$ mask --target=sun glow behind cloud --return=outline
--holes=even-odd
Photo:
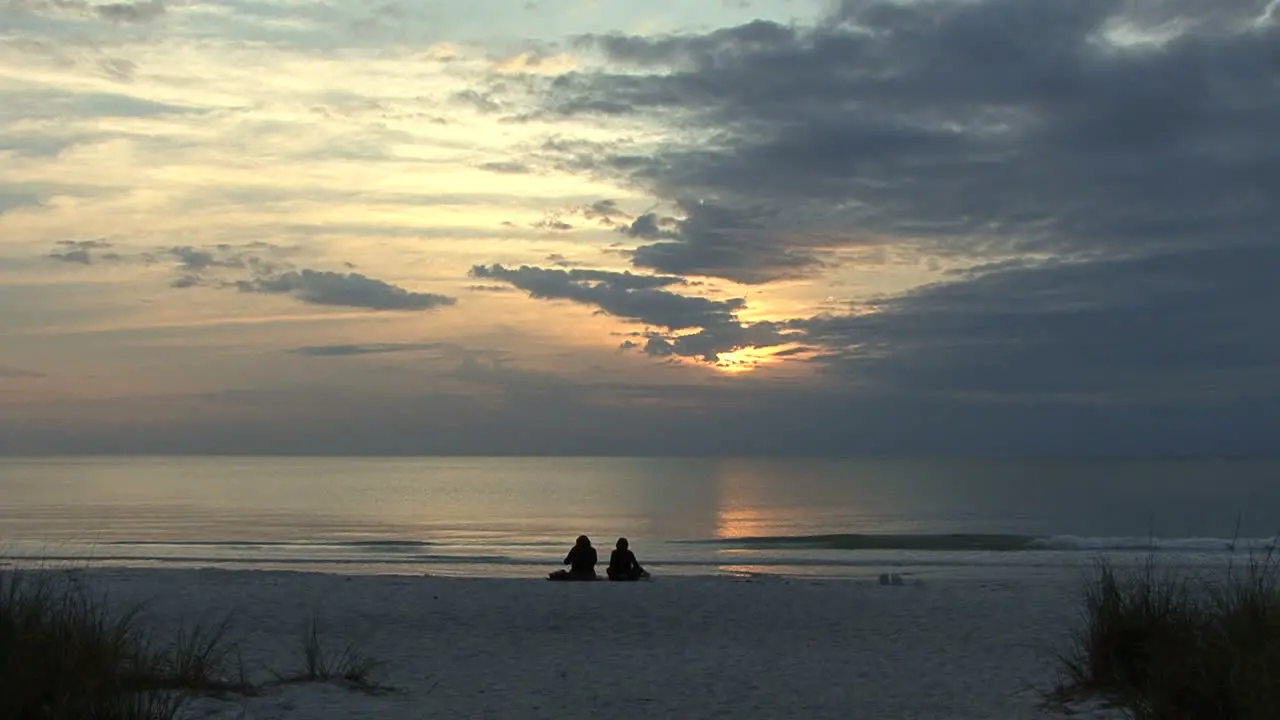
[[[759,348],[751,346],[719,354],[713,366],[718,371],[725,374],[734,375],[749,373],[757,370],[779,366],[787,359],[802,355],[806,349],[803,345],[796,343],[789,343],[773,347]]]

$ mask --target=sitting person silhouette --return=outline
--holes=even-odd
[[[598,561],[597,552],[586,535],[580,535],[574,546],[565,557],[563,564],[571,566],[569,570],[559,570],[550,574],[549,578],[553,580],[598,580],[594,567]]]
[[[633,581],[648,577],[648,573],[639,564],[634,553],[629,548],[629,544],[627,538],[619,538],[614,549],[611,554],[610,563],[606,571],[608,578],[614,581]]]

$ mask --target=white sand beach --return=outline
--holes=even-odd
[[[370,718],[899,718],[971,719],[1064,717],[1066,713],[1043,709],[1040,693],[1055,680],[1054,658],[1078,616],[1078,580],[964,581],[887,586],[860,580],[799,580],[770,577],[662,577],[647,583],[552,583],[537,579],[479,579],[220,570],[97,569],[73,571],[116,603],[146,602],[145,621],[165,633],[177,622],[214,621],[231,612],[234,617],[232,633],[253,680],[264,681],[299,668],[304,623],[318,610],[325,643],[336,652],[350,642],[386,664],[374,676],[396,690],[377,696],[326,683],[274,687],[255,697],[204,698],[187,705],[185,718],[307,719]],[[1074,708],[1076,718],[1119,717],[1099,709]]]

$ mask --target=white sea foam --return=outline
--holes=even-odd
[[[1118,550],[1150,550],[1184,552],[1235,552],[1264,551],[1277,547],[1280,537],[1254,538],[1187,537],[1181,538],[1139,537],[1092,537],[1073,535],[1057,535],[1033,540],[1032,547],[1056,550],[1088,550],[1095,551]]]

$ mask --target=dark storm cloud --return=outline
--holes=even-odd
[[[806,341],[825,347],[824,368],[897,391],[1030,402],[1054,399],[1095,402],[1164,401],[1212,403],[1243,398],[1280,398],[1280,339],[1271,329],[1280,301],[1280,287],[1272,281],[1280,269],[1280,248],[1198,250],[1131,259],[1084,262],[1050,262],[1031,267],[1000,269],[962,281],[929,286],[881,304],[868,314],[821,317],[790,323],[803,331]]]
[[[660,217],[652,213],[641,216],[623,230],[625,235],[656,241],[637,248],[632,255],[633,265],[663,272],[712,275],[750,284],[797,276],[823,265],[813,244],[804,242],[799,232],[793,232],[780,242],[768,224],[778,214],[699,201],[677,203],[682,217]]]
[[[715,301],[706,298],[685,296],[662,289],[684,283],[684,278],[584,269],[550,269],[528,266],[509,268],[502,265],[477,265],[469,272],[473,278],[505,281],[529,293],[530,297],[542,299],[561,299],[594,306],[614,316],[675,329],[697,327],[729,321],[744,304],[742,300]]]
[[[818,267],[816,247],[882,242],[885,234],[909,238],[935,252],[981,255],[996,252],[1149,252],[1204,243],[1253,243],[1275,223],[1271,192],[1280,185],[1280,153],[1269,129],[1280,124],[1280,93],[1275,93],[1280,27],[1274,19],[1259,23],[1267,2],[1154,3],[1090,0],[1068,3],[940,1],[912,3],[848,2],[816,28],[784,27],[762,21],[705,34],[666,37],[594,36],[579,40],[632,71],[566,73],[550,84],[543,110],[550,115],[646,115],[719,131],[711,141],[671,142],[648,154],[579,152],[570,141],[561,143],[563,164],[635,180],[680,209],[673,227],[635,226],[635,236],[659,238],[636,253],[637,264],[667,273],[700,272],[753,283]],[[1124,20],[1150,25],[1173,18],[1202,21],[1162,45],[1116,47],[1101,40]]]
[[[648,332],[642,351],[652,356],[663,357],[675,355],[715,362],[719,354],[750,345],[764,347],[785,342],[781,327],[770,323],[742,324],[736,314],[747,305],[742,297],[719,300],[679,294],[667,288],[689,284],[684,278],[586,269],[551,269],[527,266],[517,268],[477,265],[470,270],[472,277],[507,282],[537,299],[564,300],[595,307],[612,316],[674,331],[698,329],[693,333]],[[637,343],[626,341],[624,349],[637,348]]]
[[[761,322],[745,324],[735,321],[708,325],[695,333],[680,335],[662,335],[654,333],[647,334],[647,340],[641,349],[645,354],[655,357],[677,356],[700,359],[706,362],[716,363],[720,354],[747,347],[766,348],[791,342],[795,338],[794,329],[779,323]],[[631,341],[625,341],[619,348],[628,349],[635,346]]]
[[[1280,146],[1273,137],[1280,124],[1280,24],[1265,2],[1083,0],[1062,4],[999,0],[900,3],[850,0],[812,28],[759,22],[698,35],[584,37],[577,46],[599,52],[620,69],[561,74],[546,86],[539,117],[590,117],[606,127],[614,116],[642,117],[682,130],[653,148],[559,137],[544,143],[545,159],[573,172],[616,178],[649,190],[662,206],[617,225],[619,232],[643,243],[629,254],[636,267],[674,275],[702,274],[753,284],[808,274],[838,261],[835,250],[876,247],[978,264],[940,277],[944,281],[840,315],[791,320],[781,326],[808,349],[794,352],[860,393],[892,391],[904,402],[1019,402],[1102,403],[1142,417],[1158,401],[1222,413],[1274,396],[1280,386],[1280,350],[1265,322],[1280,306],[1269,280],[1280,261]],[[677,352],[677,338],[650,335],[630,342],[657,356]]]
[[[236,281],[233,285],[243,293],[286,294],[309,304],[355,307],[376,310],[430,310],[455,304],[457,299],[448,296],[432,293],[413,292],[389,283],[357,273],[343,273],[302,269],[257,277],[253,279]]]
[[[660,221],[668,227],[675,225],[675,218],[661,217],[655,213],[650,212],[637,217],[629,224],[618,229],[626,236],[652,240],[662,237],[677,238],[678,234],[671,230],[665,229],[659,225]]]

